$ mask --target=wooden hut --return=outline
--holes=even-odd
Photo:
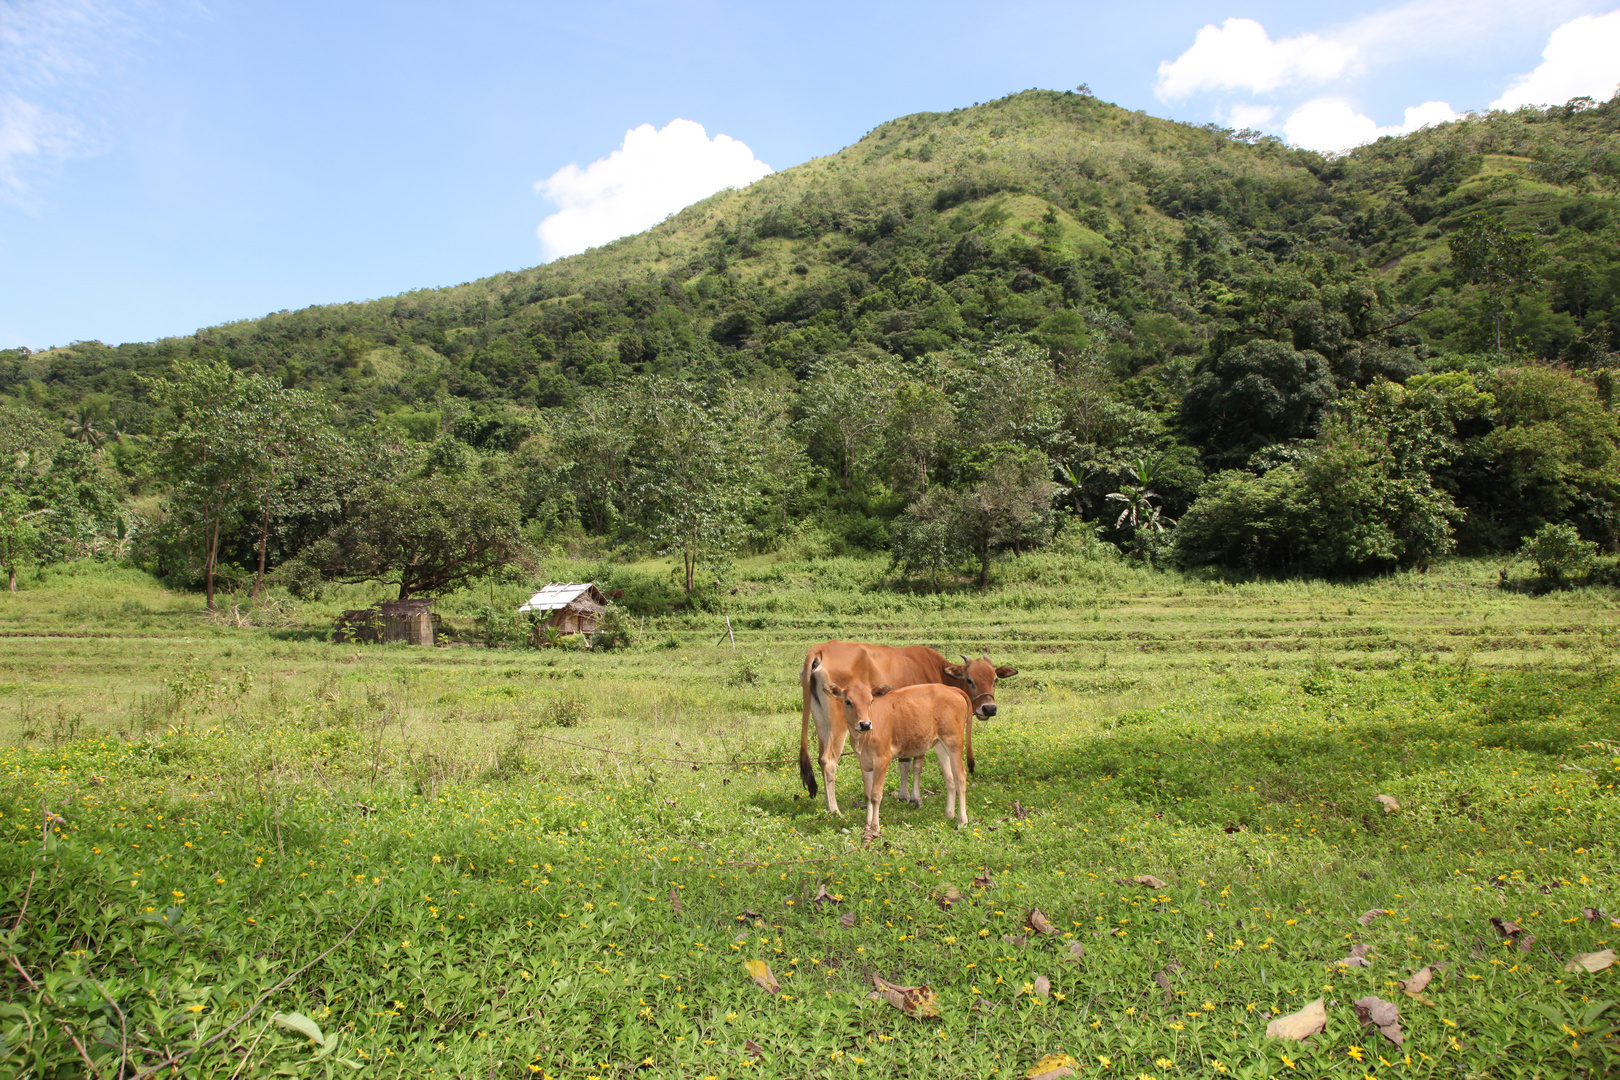
[[[371,608],[345,611],[339,619],[334,634],[334,640],[364,643],[400,642],[429,646],[436,644],[441,624],[441,617],[431,611],[430,601],[417,599],[381,603]]]
[[[535,621],[537,628],[550,627],[564,634],[592,634],[596,632],[609,600],[594,583],[554,583],[547,585],[518,608],[519,613],[528,613]]]

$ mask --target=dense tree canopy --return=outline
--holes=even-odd
[[[1031,91],[972,108],[898,118],[841,152],[702,201],[647,232],[556,263],[443,289],[269,315],[152,343],[0,351],[0,396],[43,427],[37,444],[79,448],[32,459],[28,474],[93,472],[98,490],[163,496],[166,509],[139,530],[136,556],[181,581],[246,580],[263,562],[356,577],[403,561],[394,485],[452,507],[482,484],[504,558],[519,528],[533,541],[680,554],[682,587],[699,589],[699,567],[812,530],[826,550],[891,548],[910,573],[987,572],[993,552],[1036,544],[1069,513],[1089,518],[1126,551],[1155,558],[1140,522],[1155,511],[1183,560],[1235,569],[1341,574],[1420,565],[1445,552],[1507,552],[1550,523],[1612,551],[1620,528],[1613,390],[1620,345],[1620,100],[1476,115],[1329,158],[1249,134],[1162,121],[1078,94]],[[1023,493],[1062,477],[1046,507],[986,489],[1012,460]],[[1150,508],[1116,524],[1146,461],[1155,462]],[[999,508],[999,524],[970,530],[968,505]],[[98,502],[76,529],[105,531],[108,509]],[[428,587],[397,566],[385,575],[409,591]]]

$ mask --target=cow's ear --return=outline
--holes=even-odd
[[[835,697],[842,697],[844,694],[844,689],[830,680],[825,683],[825,688],[828,694]]]
[[[965,679],[966,675],[966,668],[962,665],[948,664],[943,667],[943,672],[946,676],[957,679]]]
[[[873,697],[879,697],[891,692],[893,688],[890,684],[883,684],[873,688],[872,693]]]
[[[996,674],[999,680],[1015,676],[1019,673],[1017,669],[1010,666],[1004,665],[996,668]]]

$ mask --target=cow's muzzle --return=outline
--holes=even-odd
[[[868,732],[872,729],[872,723],[868,720],[863,720],[858,722],[856,726],[858,731],[863,733]]]
[[[979,707],[978,714],[981,718],[989,718],[995,716],[997,712],[997,706],[993,703],[987,703]]]

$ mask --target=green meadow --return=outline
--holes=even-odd
[[[28,573],[0,612],[0,1074],[26,1076],[682,1077],[1024,1077],[1056,1064],[1088,1077],[1602,1077],[1619,1070],[1620,968],[1590,957],[1620,945],[1620,686],[1613,660],[1618,595],[1606,588],[1537,594],[1499,587],[1497,564],[1463,560],[1355,584],[1207,580],[1132,566],[1085,544],[1002,561],[990,589],[925,593],[890,588],[882,560],[764,556],[742,561],[712,611],[630,619],[631,644],[615,651],[483,646],[479,612],[514,608],[532,583],[481,586],[438,605],[461,642],[434,649],[332,642],[333,616],[377,597],[356,587],[314,601],[225,599],[217,613],[138,572],[85,561]],[[881,838],[862,844],[858,767],[845,760],[837,820],[798,783],[799,666],[806,647],[832,637],[930,645],[1019,667],[998,689],[1000,716],[976,725],[967,829],[945,822],[937,763],[927,766],[923,807],[886,800]],[[1321,998],[1326,1027],[1307,1042],[1267,1036],[1267,1025]],[[1396,1007],[1399,1027],[1364,1028],[1353,1003],[1373,996]],[[604,568],[556,560],[545,578],[590,581]],[[928,990],[873,996],[877,981]]]

